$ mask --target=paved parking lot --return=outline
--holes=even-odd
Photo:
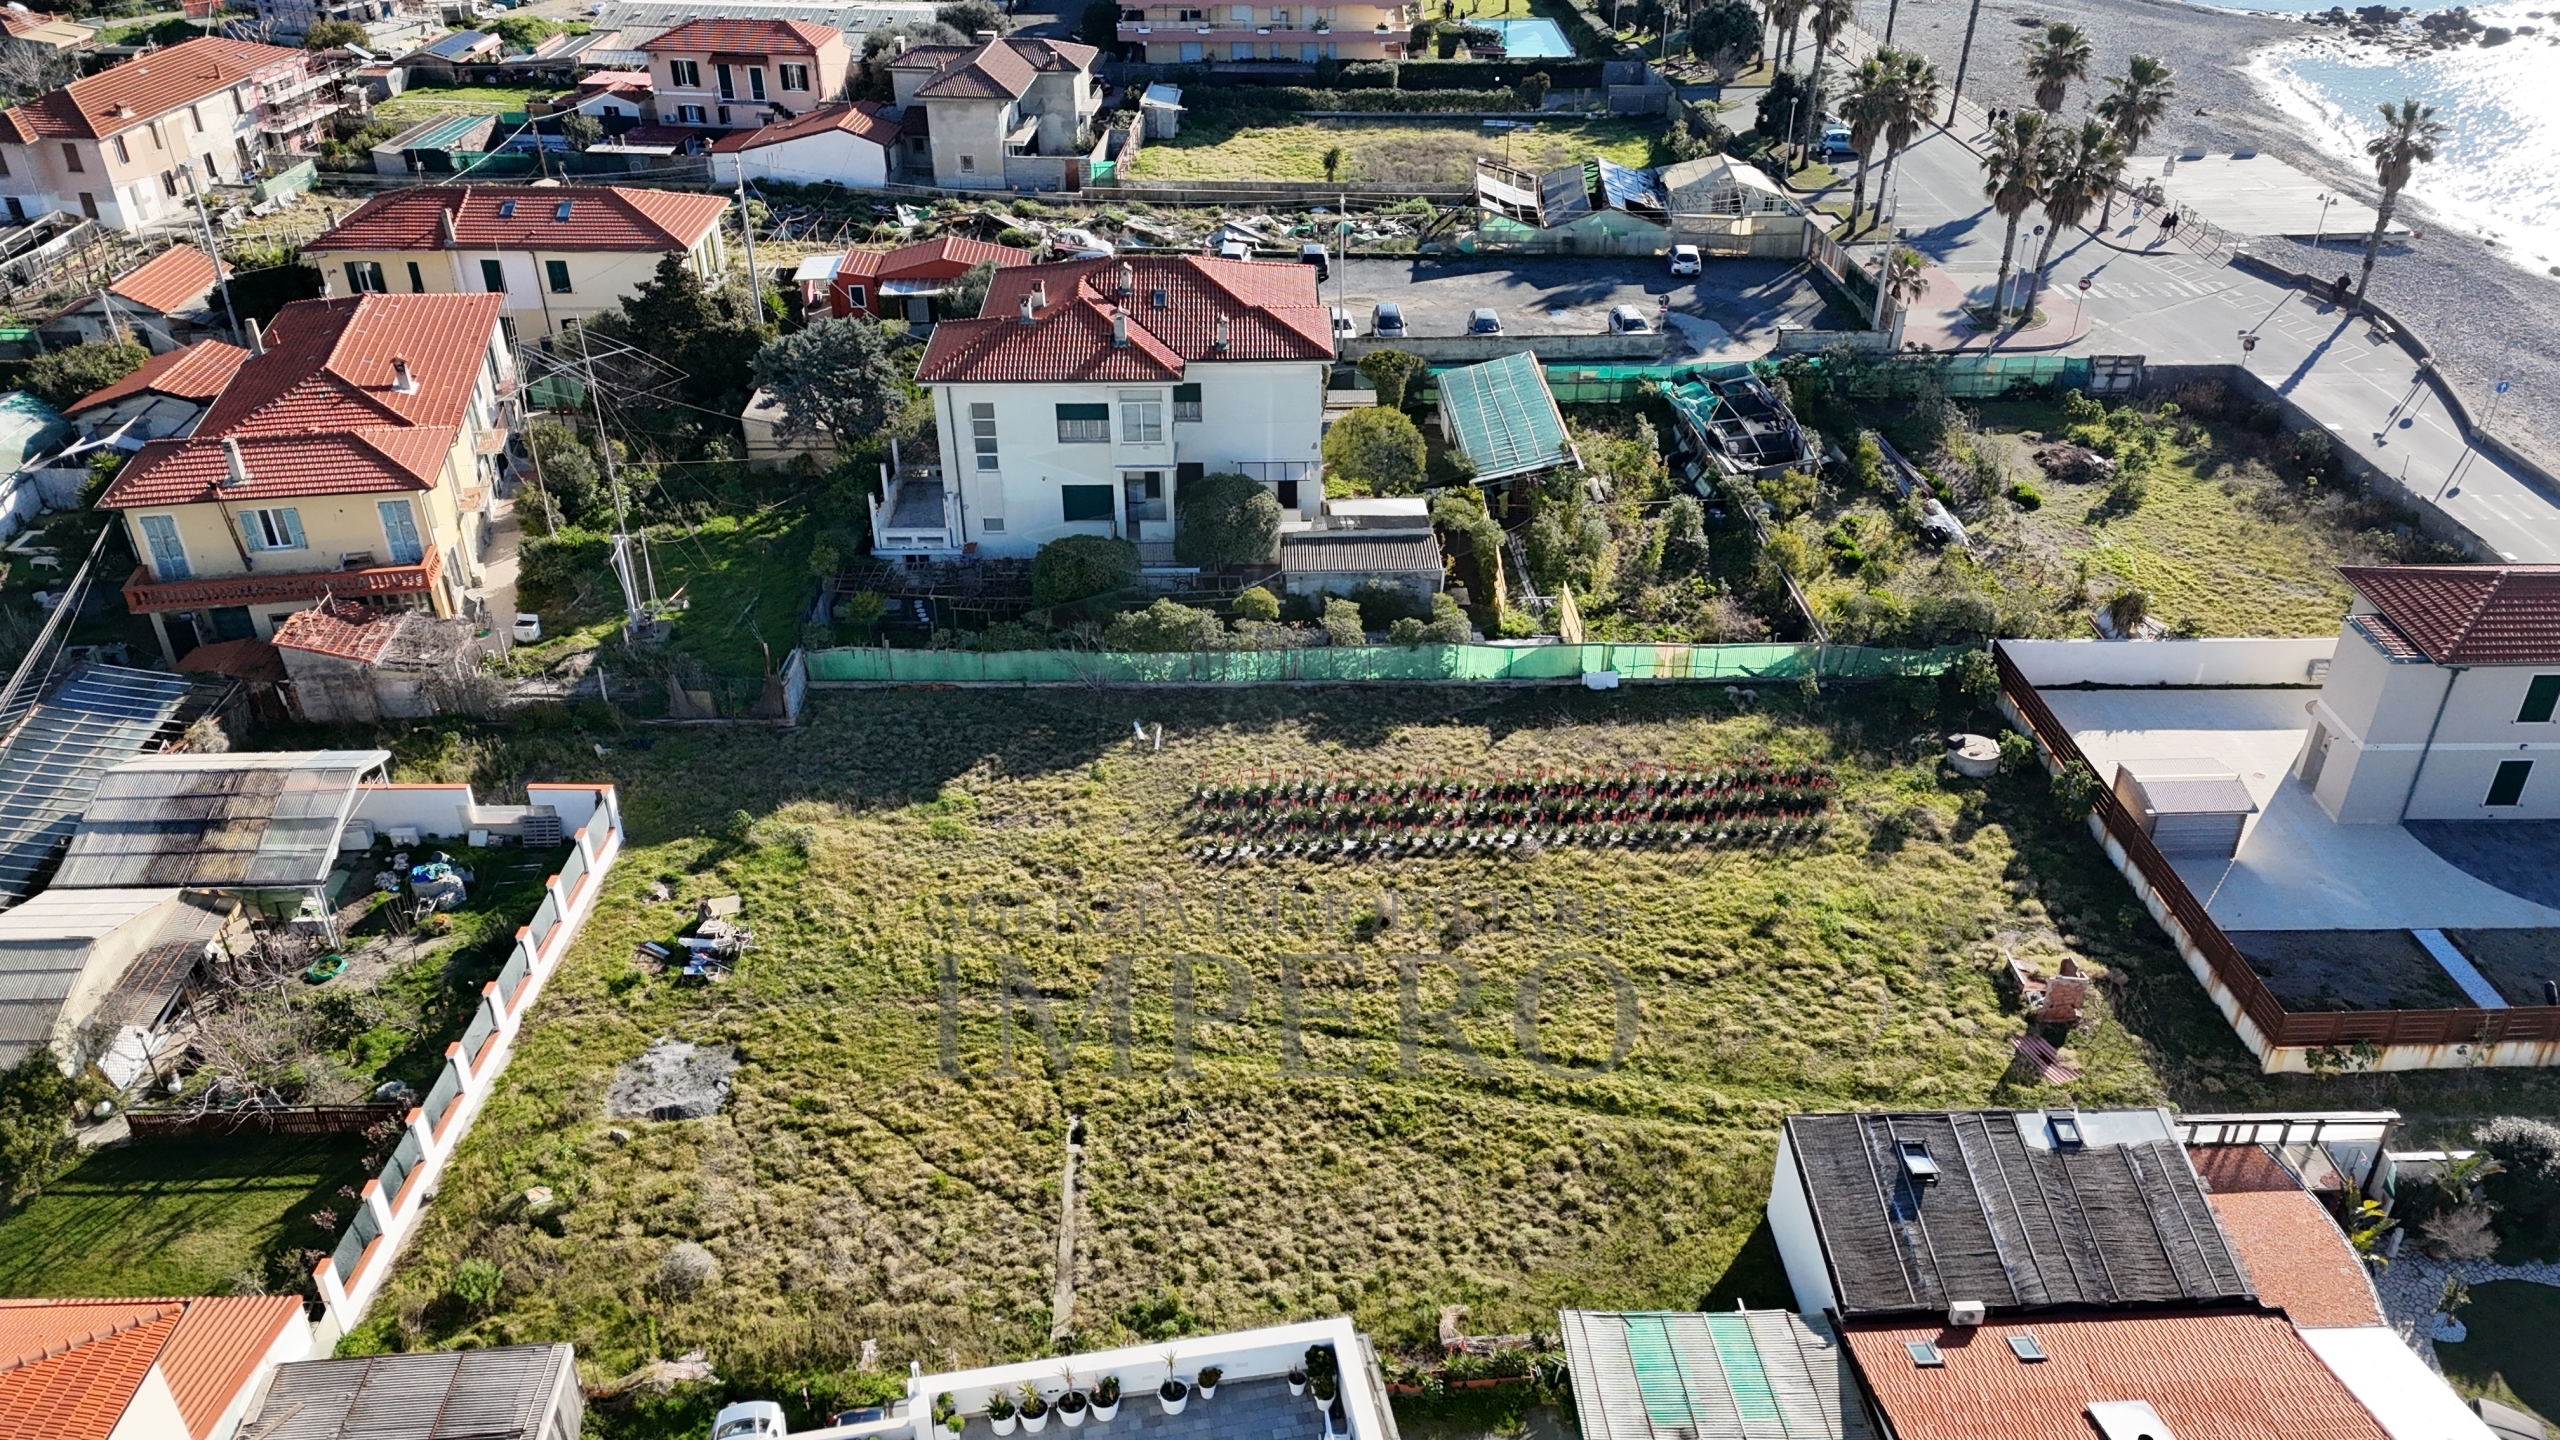
[[[1813,326],[1823,323],[1824,303],[1800,265],[1767,260],[1710,260],[1702,277],[1674,279],[1662,257],[1561,258],[1523,257],[1503,259],[1353,259],[1323,288],[1327,304],[1349,308],[1364,337],[1369,331],[1372,305],[1390,299],[1401,305],[1411,336],[1428,337],[1463,335],[1472,309],[1489,306],[1497,310],[1509,335],[1602,334],[1610,308],[1619,304],[1633,304],[1651,321],[1666,294],[1674,310],[1713,322],[1738,340],[1780,325]]]

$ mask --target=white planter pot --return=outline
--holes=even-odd
[[[1187,1386],[1178,1398],[1166,1398],[1161,1390],[1157,1391],[1163,1412],[1168,1415],[1177,1415],[1183,1413],[1188,1403],[1190,1392]]]
[[[1299,1379],[1291,1379],[1288,1383],[1289,1392],[1292,1397],[1303,1396],[1307,1389],[1307,1381]]]
[[[990,1417],[989,1421],[993,1434],[1000,1437],[1013,1435],[1019,1419],[1018,1415],[1009,1414],[1000,1418]]]
[[[1046,1411],[1038,1415],[1024,1414],[1020,1416],[1025,1434],[1039,1434],[1045,1430],[1049,1417]]]
[[[1199,1385],[1194,1387],[1199,1396],[1205,1400],[1214,1399],[1216,1385]]]
[[[1106,1405],[1098,1402],[1092,1405],[1092,1418],[1098,1423],[1107,1422],[1115,1418],[1120,1408],[1121,1402],[1115,1401]]]
[[[1060,1406],[1055,1412],[1066,1428],[1080,1428],[1088,1419],[1090,1412],[1088,1407],[1069,1409]]]

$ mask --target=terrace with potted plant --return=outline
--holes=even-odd
[[[905,1414],[819,1433],[833,1440],[998,1440],[1073,1430],[1106,1440],[1391,1440],[1384,1391],[1370,1348],[1347,1317],[1181,1339],[1168,1345],[1134,1347],[910,1378]]]

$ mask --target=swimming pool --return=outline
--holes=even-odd
[[[1506,58],[1571,58],[1575,53],[1558,22],[1545,18],[1473,20],[1466,22],[1500,32]]]

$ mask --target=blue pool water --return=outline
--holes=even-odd
[[[1468,22],[1501,32],[1505,58],[1570,58],[1575,53],[1558,22],[1546,18],[1495,20],[1472,20]]]

